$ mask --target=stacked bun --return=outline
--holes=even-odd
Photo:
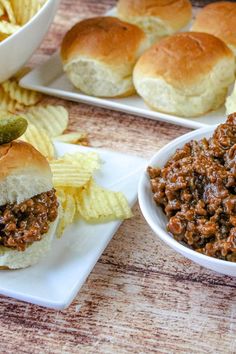
[[[89,95],[103,97],[122,97],[131,95],[135,92],[132,79],[133,68],[137,60],[146,48],[146,38],[144,32],[138,27],[115,18],[111,17],[97,17],[80,22],[73,27],[64,37],[61,49],[61,54],[64,70],[76,88]]]
[[[153,43],[163,37],[173,34],[186,26],[190,22],[192,15],[192,7],[189,0],[119,0],[117,6],[117,13],[119,18],[125,21],[135,24],[144,30],[148,37],[151,43]]]
[[[228,87],[234,80],[234,73],[235,67],[233,54],[223,41],[209,34],[192,32],[190,33],[182,33],[171,36],[162,40],[151,48],[140,58],[136,65],[134,72],[134,81],[136,89],[139,94],[151,108],[163,112],[185,117],[192,117],[201,115],[210,111],[216,109],[224,103],[227,93]]]
[[[199,12],[193,25],[192,30],[196,32],[205,32],[216,36],[223,40],[231,49],[236,56],[236,3],[230,2],[216,2],[206,6]]]

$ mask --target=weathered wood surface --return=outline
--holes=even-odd
[[[58,312],[19,302],[5,297],[1,297],[0,308],[0,353],[121,353],[213,353],[236,353],[236,279],[219,275],[202,268],[178,255],[156,238],[145,222],[137,205],[134,210],[135,217],[123,224],[106,250],[72,305],[66,311]],[[70,128],[81,127],[89,132],[91,141],[95,145],[142,156],[149,157],[167,142],[188,131],[176,126],[152,121],[85,105],[50,99],[51,102],[59,101],[71,110]],[[111,0],[63,0],[60,9],[50,32],[41,47],[32,59],[31,64],[35,65],[43,61],[58,48],[64,32],[79,19],[104,13],[116,3]]]

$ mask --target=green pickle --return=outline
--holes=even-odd
[[[9,115],[1,117],[0,118],[0,145],[11,142],[12,141],[17,139],[22,135],[24,134],[27,128],[28,124],[27,120],[19,116]]]

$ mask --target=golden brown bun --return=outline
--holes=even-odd
[[[53,186],[52,183],[52,175],[49,164],[44,156],[40,153],[31,145],[27,143],[19,141],[14,141],[8,144],[0,145],[0,205],[4,205],[7,203],[19,203],[41,193],[51,190]]]
[[[124,22],[112,17],[96,17],[98,18],[87,19],[76,24],[66,35],[63,40],[61,48],[61,54],[64,64],[68,63],[79,55],[84,55],[105,61],[108,64],[115,63],[119,63],[124,60],[128,62],[133,62],[136,57],[137,51],[141,41],[144,39],[144,34],[140,29],[133,25]]]
[[[233,58],[232,53],[222,41],[211,35],[203,33],[186,33],[177,34],[162,40],[147,51],[143,55],[139,60],[135,68],[136,74],[150,76],[153,78],[162,77],[170,84],[181,89],[183,87],[191,85],[198,81],[212,69],[217,62],[223,58]]]
[[[61,57],[64,65],[64,69],[72,83],[83,92],[97,96],[115,97],[128,95],[134,91],[132,80],[132,70],[137,60],[146,48],[146,38],[144,32],[136,26],[124,22],[112,17],[99,17],[88,19],[80,22],[73,27],[64,37],[61,48]]]
[[[195,20],[192,29],[193,31],[210,33],[218,37],[224,41],[233,51],[236,56],[236,3],[230,2],[216,2],[206,6],[200,11]]]
[[[224,102],[228,87],[234,80],[234,71],[235,67],[233,54],[226,44],[218,38],[206,33],[180,33],[164,39],[155,45],[142,56],[137,63],[134,70],[134,82],[137,91],[151,107],[157,110],[182,116],[196,116],[205,113],[210,110],[215,109]]]
[[[157,32],[156,35],[158,38],[158,31],[160,37],[171,34],[186,26],[190,21],[192,17],[192,6],[189,0],[119,0],[117,6],[118,17],[129,22],[134,23],[138,25],[146,32]],[[157,21],[155,24],[155,17]]]

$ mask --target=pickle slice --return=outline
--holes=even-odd
[[[19,116],[9,115],[5,116],[0,117],[0,145],[11,142],[12,141],[17,139],[22,135],[24,134],[27,128],[28,124],[27,120]]]

